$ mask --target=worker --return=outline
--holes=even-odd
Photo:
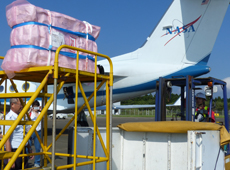
[[[41,110],[41,108],[40,104],[36,99],[32,104],[32,106],[29,112],[31,120],[35,121],[39,115]],[[31,137],[30,144],[31,146],[32,144],[32,140],[34,141],[34,145],[35,147],[36,153],[39,153],[41,148],[39,141],[34,131]],[[40,155],[36,155],[35,157],[34,166],[35,167],[40,167]],[[36,128],[36,130],[40,138],[41,138],[41,123],[40,121]]]
[[[6,150],[7,151],[11,152],[15,152],[20,145],[23,140],[23,125],[18,125],[13,132],[10,137],[11,138],[8,138],[5,144]],[[10,111],[6,116],[5,120],[16,120],[22,109],[22,106],[20,101],[19,98],[11,98],[10,101]],[[18,157],[14,163],[13,164],[11,168],[15,170],[22,169],[22,157]],[[24,168],[28,168],[28,161],[27,157],[24,157]],[[32,153],[32,149],[29,144],[28,142],[26,146],[27,148],[29,153]],[[5,132],[6,134],[10,127],[11,126],[5,126]],[[5,159],[4,162],[5,166],[10,160],[10,157],[9,159]],[[32,159],[33,159],[33,157],[29,157]]]
[[[2,138],[3,137],[2,132],[2,127],[0,125],[0,142]],[[3,120],[4,116],[3,114],[0,114],[0,120]]]
[[[205,94],[204,94],[200,92],[196,94],[196,102],[197,106],[195,114],[195,121],[200,122],[209,122],[211,118],[211,122],[215,122],[215,118],[214,113],[212,110],[211,117],[210,119],[209,116],[209,108],[206,106],[205,105],[206,98]]]

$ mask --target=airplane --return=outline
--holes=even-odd
[[[118,103],[113,103],[112,108],[112,114],[116,115],[120,115],[120,110],[125,109],[152,109],[156,107],[156,105],[154,104],[150,105],[152,104],[147,104],[135,105],[137,104],[131,105],[120,105],[120,102],[116,102]],[[181,106],[181,97],[180,97],[172,104],[167,104],[166,107],[172,107]],[[101,114],[106,114],[106,106],[104,105],[102,106],[100,106],[96,107],[97,112],[99,110],[104,112],[101,112]],[[89,115],[88,110],[89,109],[86,109],[84,110],[86,115],[88,116]],[[91,108],[92,111],[94,111],[94,108]]]
[[[210,1],[206,0],[174,0],[156,27],[142,46],[135,51],[112,58],[114,78],[112,101],[116,102],[125,100],[146,94],[154,92],[156,87],[156,82],[160,77],[171,78],[179,78],[186,77],[186,75],[197,77],[210,72],[211,68],[206,65],[209,59],[216,39],[230,1],[228,0],[221,1],[215,0]],[[104,105],[105,103],[105,92],[99,90],[99,100],[97,100],[97,106]],[[98,63],[104,67],[105,72],[109,72],[109,66],[107,61],[103,60],[98,62]],[[83,87],[86,92],[92,92],[93,84],[85,85]],[[93,106],[93,101],[91,101],[89,105]],[[79,105],[83,105],[82,104],[78,99]],[[73,91],[75,93],[74,88]]]
[[[156,82],[160,77],[171,78],[181,78],[190,75],[196,77],[209,73],[211,69],[207,64],[219,31],[229,4],[229,0],[174,0],[153,31],[142,46],[135,51],[111,58],[113,63],[114,80],[112,101],[116,102],[125,100],[154,92],[156,87]],[[62,107],[56,109],[60,112],[73,112],[75,106],[74,104],[75,84],[65,84],[58,96],[57,105]],[[105,87],[98,91],[97,102],[97,106],[105,105]],[[93,83],[83,83],[83,88],[87,95],[92,93],[94,85]],[[109,72],[109,66],[106,60],[102,60],[97,62],[104,67],[105,73]],[[79,92],[78,106],[80,107],[84,102],[80,92]],[[53,86],[48,86],[48,92],[52,92]],[[92,108],[93,105],[93,98],[89,103]],[[73,95],[66,95],[66,92],[68,92]]]
[[[39,83],[21,81],[17,80],[14,81],[14,82],[19,93],[20,92],[32,92],[36,91],[36,90],[39,85]],[[155,108],[155,105],[120,105],[120,102],[118,102],[113,104],[112,109],[127,109],[144,108]],[[11,84],[10,80],[7,80],[7,84],[3,83],[4,84],[0,85],[0,93],[5,93],[5,90],[9,91],[6,93],[15,93],[15,89],[14,89],[12,84]],[[165,106],[169,107],[176,106],[180,106],[181,104],[180,97],[179,97],[174,104],[168,104]],[[61,105],[57,105],[57,109],[59,112],[64,110],[65,108],[62,104]],[[106,106],[104,104],[103,106],[99,106],[95,109],[100,110],[105,110]],[[4,99],[0,99],[0,109],[3,110],[3,107]],[[9,100],[9,99],[6,100],[7,109],[9,109],[8,105],[9,106],[10,105]],[[52,111],[53,107],[52,103],[50,107],[49,106],[49,111]],[[41,98],[37,98],[37,99],[40,103],[41,106]],[[53,90],[52,87],[53,86],[49,86],[52,88],[49,90]],[[92,107],[92,111],[94,110]],[[28,99],[27,100],[28,102]]]

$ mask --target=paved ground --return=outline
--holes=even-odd
[[[127,122],[145,122],[152,121],[155,119],[153,118],[147,117],[149,118],[143,117],[113,117],[113,121],[112,126],[115,127],[119,124]],[[68,128],[64,133],[58,140],[56,143],[56,152],[59,153],[68,153]],[[64,119],[66,120],[60,119],[62,120],[56,120],[56,128],[57,134],[59,133],[69,120],[70,119]],[[48,143],[49,145],[52,141],[52,119],[49,119],[48,122]],[[67,164],[67,158],[65,157],[61,157],[57,156],[55,162],[56,165],[58,166]],[[105,117],[98,117],[97,119],[97,123],[99,127],[105,127],[106,122],[105,121]],[[29,166],[32,167],[33,167],[33,160],[30,160],[29,162]],[[91,128],[93,125],[90,120],[89,118],[88,121]],[[223,121],[223,119],[217,119],[217,121]],[[72,121],[71,126],[75,125],[74,124]],[[35,150],[34,147],[35,146],[32,146],[33,150]],[[48,166],[51,166],[49,163]],[[50,151],[51,153],[51,148]]]
[[[56,143],[56,152],[61,153],[67,153],[68,151],[68,128],[64,133],[58,140]],[[114,117],[113,120],[113,127],[115,127],[119,124],[127,122],[142,122],[151,121],[154,119],[150,118],[145,118],[141,117],[137,118],[133,118],[129,117],[130,118],[122,117],[123,118],[118,117]],[[71,119],[56,119],[56,134],[58,134],[68,122]],[[52,141],[52,119],[48,119],[48,146]],[[67,158],[57,156],[55,162],[56,165],[58,166],[62,165],[67,164]],[[99,127],[105,127],[106,124],[105,117],[98,117],[97,119],[97,123]],[[33,161],[35,160],[29,160],[29,167],[33,167]],[[89,117],[88,120],[90,128],[91,127],[93,126],[92,122]],[[74,126],[74,122],[72,122],[70,126]],[[32,145],[33,151],[36,149]],[[48,166],[51,166],[49,163]],[[50,151],[51,153],[51,148]]]

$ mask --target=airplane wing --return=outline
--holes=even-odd
[[[113,75],[113,79],[115,80],[116,79],[122,79],[127,77],[128,76],[117,75]]]
[[[114,105],[113,104],[112,109],[129,109],[144,108],[155,108],[155,105]],[[169,104],[165,106],[168,107],[181,106],[181,99],[180,96],[174,104]],[[104,105],[102,106],[96,107],[96,110],[106,110],[106,106]],[[92,112],[94,109],[95,108],[91,108]]]
[[[114,78],[124,78],[128,76],[120,75],[113,75]],[[109,75],[110,73],[109,72],[105,72],[104,75]]]
[[[155,105],[114,105],[113,104],[112,109],[128,109],[143,108],[155,108]],[[96,110],[106,110],[106,106],[104,105],[102,106],[96,107]],[[94,110],[94,108],[90,108],[93,110]]]

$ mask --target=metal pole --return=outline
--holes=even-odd
[[[228,109],[227,96],[227,92],[226,85],[223,85],[223,92],[224,106],[224,112],[225,122],[225,126],[228,132],[229,132],[229,122]]]
[[[186,75],[186,121],[192,121],[192,99],[193,101],[192,96],[192,86],[191,88],[192,84],[191,86],[192,77],[188,75],[187,77]]]
[[[227,97],[227,93],[226,84],[224,84],[223,87],[223,93],[224,107],[224,113],[225,123],[225,127],[229,133],[229,123],[228,108]],[[229,154],[230,152],[230,146],[228,143],[227,148],[227,154]]]
[[[47,147],[47,139],[48,127],[47,129],[48,122],[47,111],[43,119],[44,120],[43,123],[44,127],[42,127],[42,131],[41,136],[42,138],[41,139],[43,142],[44,147]],[[41,166],[42,164],[45,168],[47,165],[47,158],[43,156],[44,157],[41,157],[45,159],[41,159],[42,162]],[[44,108],[47,102],[47,97],[44,97],[44,101],[43,104],[42,109]],[[44,88],[44,93],[47,93],[47,83]]]
[[[159,120],[164,121],[166,121],[166,99],[165,101],[166,95],[165,97],[166,93],[166,83],[164,78],[162,77],[160,77],[159,80],[159,97],[158,95],[159,99]]]
[[[182,116],[181,114],[181,120],[183,120],[184,116],[184,108],[185,104],[184,99],[184,86],[181,86],[181,112]]]
[[[56,141],[55,139],[56,137],[56,113],[57,97],[57,78],[54,78],[54,87],[53,91],[54,95],[53,106],[53,119],[52,134],[52,144],[53,142],[52,151],[52,170],[55,170],[55,151],[56,143],[55,145]]]
[[[113,95],[112,90],[113,89],[111,85],[109,89],[110,89],[110,128],[109,126],[110,130],[110,135],[109,133],[110,137],[110,141],[109,152],[110,150],[109,155],[109,164],[110,170],[112,170],[112,93]]]
[[[40,138],[41,136],[41,141],[45,142],[44,141],[43,137],[44,123],[44,116],[41,121],[41,134]],[[44,163],[43,156],[45,155],[40,155],[40,161],[41,159],[40,163],[40,167],[42,165],[43,167]],[[45,101],[45,97],[42,98],[42,103],[41,107],[44,108],[46,102]],[[45,86],[42,91],[43,93],[47,93],[45,89],[46,86]],[[43,152],[42,149],[43,148],[40,148],[40,152]],[[47,119],[47,114],[45,114],[46,116]]]
[[[159,84],[157,81],[156,85],[156,89],[155,102],[155,107],[156,105],[155,110],[155,121],[159,121]]]
[[[193,88],[195,88],[193,84],[192,87],[192,121],[195,121],[195,116],[196,104],[195,91]]]
[[[6,111],[6,97],[4,100],[4,119],[5,121]],[[5,135],[5,126],[4,124],[2,131],[3,138]],[[1,169],[3,169],[4,165],[4,160],[1,160]],[[5,87],[7,87],[7,78],[5,81]],[[7,92],[7,88],[5,88],[5,95]],[[1,150],[4,151],[4,145]]]
[[[111,141],[110,136],[111,138],[110,133],[110,124],[111,118],[110,118],[112,110],[110,110],[110,106],[111,102],[109,101],[111,101],[110,94],[110,90],[109,81],[107,81],[106,84],[106,144],[108,155],[107,168],[105,169],[109,170],[110,168],[110,139]]]
[[[96,131],[96,116],[97,118],[96,109],[96,99],[97,95],[96,97],[97,93],[96,89],[97,87],[97,71],[96,73],[97,65],[97,56],[95,56],[95,65],[94,80],[94,114],[93,118],[94,122],[94,130],[93,135],[94,133],[93,140],[93,170],[97,169],[96,168],[96,141],[97,137],[96,134],[97,136]]]
[[[209,118],[209,122],[211,122],[212,114],[212,108],[213,96],[210,97],[209,110],[209,116],[208,114]]]

